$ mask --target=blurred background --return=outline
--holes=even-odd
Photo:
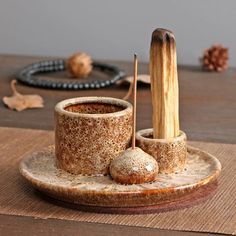
[[[118,0],[120,1],[104,0],[95,1],[89,0],[84,1],[78,0],[23,0],[19,1],[15,0],[0,0],[0,27],[1,31],[0,48],[0,53],[51,56],[68,56],[77,51],[85,51],[94,58],[99,59],[132,60],[132,56],[133,52],[137,52],[141,61],[148,61],[150,41],[152,32],[155,28],[160,27],[170,29],[174,32],[177,40],[178,60],[179,64],[194,65],[198,65],[204,49],[215,43],[220,43],[229,48],[230,59],[229,63],[231,67],[236,65],[236,48],[235,37],[236,33],[235,20],[236,0],[208,0],[202,1],[184,0],[180,1],[176,0],[159,1],[155,0],[142,1],[128,0]]]

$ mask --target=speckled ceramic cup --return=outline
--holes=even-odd
[[[55,150],[58,169],[60,168],[71,173],[76,174],[92,175],[101,174],[108,174],[109,165],[111,160],[128,147],[130,143],[132,132],[132,105],[124,100],[106,97],[82,97],[65,100],[58,103],[55,108]]]
[[[171,173],[180,171],[184,168],[187,155],[186,134],[182,131],[180,131],[180,135],[178,137],[167,139],[153,139],[153,129],[144,129],[146,130],[141,130],[136,133],[136,142],[137,146],[141,148],[144,151],[151,155],[157,160],[159,167],[159,173]]]

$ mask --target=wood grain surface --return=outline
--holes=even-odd
[[[191,142],[190,145],[200,148],[218,157],[221,162],[223,167],[219,182],[219,186],[215,195],[207,201],[194,207],[182,209],[177,209],[173,211],[154,214],[140,215],[101,214],[79,211],[73,208],[65,208],[57,204],[44,198],[39,194],[20,177],[18,167],[20,159],[25,155],[53,143],[53,132],[49,131],[9,128],[0,128],[0,184],[1,188],[0,203],[0,214],[11,215],[25,216],[48,219],[52,218],[80,222],[87,222],[102,223],[118,225],[134,226],[172,230],[219,233],[236,234],[236,201],[234,193],[236,192],[236,159],[233,158],[236,151],[236,145],[232,144],[220,144],[197,142]]]
[[[150,70],[151,90],[152,98],[153,116],[153,137],[156,139],[166,139],[173,138],[179,136],[179,94],[178,81],[177,66],[176,45],[174,36],[172,32],[164,29],[157,29],[152,33],[152,37],[150,49]]]
[[[236,143],[236,124],[235,120],[236,114],[236,69],[230,69],[222,73],[210,73],[201,71],[199,67],[190,67],[180,66],[178,71],[180,91],[180,128],[186,132],[189,140],[195,140],[230,143]],[[90,223],[53,219],[39,219],[34,217],[12,216],[0,214],[0,235],[68,235],[66,234],[75,235],[79,234],[86,235],[107,235],[111,234],[116,235],[177,235],[210,235],[207,233],[196,233],[177,231],[154,229],[138,227],[118,226],[107,224]],[[23,127],[36,129],[53,130],[53,108],[57,102],[63,99],[79,96],[101,95],[105,96],[122,97],[126,94],[128,86],[115,87],[101,90],[79,91],[56,91],[33,88],[21,85],[18,86],[19,91],[23,93],[36,93],[41,95],[45,101],[45,109],[29,110],[20,113],[6,109],[1,101],[0,106],[0,126]],[[8,55],[0,55],[0,97],[6,96],[11,94],[10,87],[10,82],[13,77],[14,73],[26,65],[47,58],[26,56]],[[140,129],[151,127],[151,107],[150,90],[149,86],[139,87],[138,96],[138,107],[137,128]],[[132,63],[127,62],[107,61],[119,66],[126,71],[128,75],[132,75]],[[148,73],[148,65],[145,63],[139,63],[139,73]],[[58,74],[57,77],[62,76]]]
[[[229,143],[236,143],[236,124],[235,120],[236,114],[236,69],[230,69],[222,73],[215,73],[203,72],[197,67],[179,67],[179,71],[180,103],[180,129],[186,132],[189,140],[194,140]],[[2,102],[0,104],[0,126],[21,127],[49,130],[53,130],[53,109],[56,103],[63,99],[81,96],[101,95],[122,98],[126,93],[129,86],[113,87],[108,89],[81,91],[58,91],[41,89],[18,85],[18,90],[23,93],[35,93],[41,95],[45,101],[45,108],[42,109],[28,110],[21,112],[11,111],[5,108]],[[0,55],[0,97],[11,94],[9,83],[15,73],[24,66],[30,63],[47,58],[36,57]],[[137,129],[143,129],[151,127],[152,120],[151,95],[149,86],[139,87],[138,93],[137,116]],[[116,65],[125,70],[128,75],[132,75],[133,66],[131,62],[123,62],[107,61]],[[148,65],[145,63],[139,63],[139,73],[148,73]]]

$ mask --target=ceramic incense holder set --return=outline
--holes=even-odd
[[[29,155],[23,159],[20,165],[20,172],[27,181],[36,188],[54,198],[81,206],[109,208],[113,210],[118,209],[140,208],[160,205],[176,201],[194,193],[216,181],[221,169],[221,165],[217,158],[205,152],[187,145],[185,133],[179,129],[179,98],[175,39],[172,32],[162,29],[156,29],[152,35],[150,54],[150,70],[153,116],[153,129],[138,130],[135,134],[136,99],[133,107],[129,102],[119,99],[104,97],[84,97],[65,100],[57,104],[55,108],[55,145]],[[146,177],[152,170],[153,174],[150,178]],[[123,161],[118,163],[119,157]],[[125,177],[129,181],[122,181]]]

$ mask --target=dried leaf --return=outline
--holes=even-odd
[[[133,90],[134,84],[134,80],[131,80],[130,82],[129,89],[125,96],[121,99],[126,100],[127,100],[131,97]]]
[[[15,81],[17,80],[12,80],[11,83],[11,88],[13,92],[13,95],[10,97],[3,97],[3,101],[5,105],[6,105],[11,109],[15,110],[20,111],[30,108],[42,108],[43,106],[43,99],[41,96],[37,95],[23,95],[16,91],[16,87],[15,86],[17,82]]]
[[[125,96],[121,99],[128,100],[132,94],[133,90],[133,76],[129,76],[127,77],[126,77],[124,81],[129,82],[130,84],[129,89]],[[142,75],[138,75],[137,80],[138,81],[146,84],[150,84],[150,76],[145,74],[140,74]]]
[[[146,74],[140,74],[139,76],[138,74],[137,81],[140,82],[147,84],[150,84],[150,76]],[[129,76],[125,78],[125,81],[129,82],[130,84],[133,80],[133,76]]]

